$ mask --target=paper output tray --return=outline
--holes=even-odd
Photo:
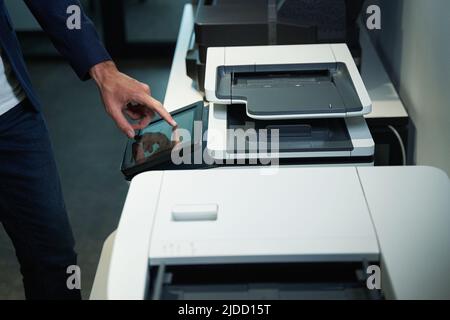
[[[353,145],[344,120],[340,118],[281,120],[258,120],[248,117],[246,113],[244,105],[229,105],[227,108],[227,129],[233,129],[227,138],[227,152],[232,153],[245,153],[249,151],[249,143],[246,141],[245,145],[239,143],[234,130],[239,129],[247,130],[251,128],[255,129],[259,142],[261,133],[260,129],[267,129],[268,146],[270,151],[270,144],[272,140],[271,130],[278,130],[279,140],[279,152],[315,152],[338,151],[353,151]]]

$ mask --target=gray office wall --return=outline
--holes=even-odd
[[[446,0],[380,0],[382,28],[375,40],[376,44],[406,106],[415,126],[413,137],[414,152],[412,156],[418,165],[428,165],[435,166],[444,170],[450,175],[450,33],[450,1]]]

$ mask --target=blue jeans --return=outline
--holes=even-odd
[[[80,299],[80,290],[75,289],[71,290],[67,287],[67,279],[71,274],[66,273],[68,266],[77,264],[77,258],[74,249],[74,241],[65,206],[55,161],[45,121],[41,113],[35,111],[26,99],[23,102],[0,117],[0,220],[13,243],[21,267],[26,299]]]

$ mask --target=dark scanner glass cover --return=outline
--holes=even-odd
[[[330,63],[328,64],[304,64],[282,65],[224,66],[218,67],[217,96],[222,99],[241,100],[246,101],[249,115],[260,116],[302,115],[313,114],[326,114],[337,113],[342,114],[361,111],[363,108],[345,63]]]

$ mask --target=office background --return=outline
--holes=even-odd
[[[80,82],[67,64],[61,59],[28,11],[22,1],[8,0],[7,4],[23,45],[25,55],[35,87],[42,100],[58,164],[67,206],[77,242],[82,278],[83,297],[88,298],[104,239],[117,225],[128,187],[119,169],[125,143],[125,138],[104,111],[94,82]],[[410,163],[436,166],[450,174],[450,91],[447,86],[450,81],[450,44],[448,40],[450,2],[446,0],[380,0],[370,2],[380,5],[382,12],[382,28],[373,39],[407,109],[414,125],[409,142],[411,146]],[[91,0],[82,2],[89,16],[94,20],[121,70],[143,82],[150,84],[154,97],[163,100],[183,5],[189,0]],[[0,227],[0,299],[22,299],[23,295],[21,279],[13,248],[3,229]]]

